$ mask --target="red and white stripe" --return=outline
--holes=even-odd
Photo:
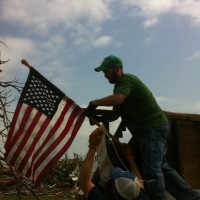
[[[16,109],[11,125],[10,132],[9,132],[7,141],[5,145],[6,152],[5,157],[7,164],[13,166],[21,172],[32,180],[36,187],[40,184],[41,181],[44,176],[61,157],[67,150],[70,146],[80,127],[84,119],[84,115],[81,115],[82,109],[77,105],[69,98],[65,97],[61,101],[55,114],[51,119],[46,116],[40,112],[36,109],[26,104],[19,102]]]

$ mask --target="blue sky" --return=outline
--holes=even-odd
[[[45,0],[41,1],[37,0],[32,1],[26,0],[0,0],[0,40],[4,42],[8,47],[1,46],[1,60],[11,59],[8,63],[0,68],[4,70],[0,75],[0,80],[7,80],[16,77],[24,83],[29,70],[20,63],[21,59],[25,58],[34,67],[82,107],[86,107],[90,100],[106,96],[112,93],[113,84],[111,86],[101,73],[94,72],[94,67],[98,66],[104,57],[112,54],[118,56],[123,60],[125,72],[132,73],[141,78],[147,85],[153,93],[162,109],[173,112],[195,113],[200,114],[200,81],[199,77],[200,71],[200,1],[196,0],[122,0],[64,0]],[[87,146],[87,137],[94,127],[90,127],[87,120],[86,120],[79,132],[69,152],[83,153]],[[114,130],[118,121],[112,125],[111,131]]]

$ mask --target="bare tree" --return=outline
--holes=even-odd
[[[19,82],[19,80],[15,78],[12,79],[14,80],[8,81],[0,81],[0,133],[1,139],[4,143],[7,136],[8,130],[10,126],[10,118],[13,112],[13,111],[11,108],[12,103],[17,100],[16,96],[14,96],[15,92],[13,94],[13,90],[19,92],[17,93],[21,93],[23,86],[23,84]],[[0,67],[8,62],[10,59],[3,61],[1,58],[1,54],[0,55]],[[0,44],[5,45],[3,46],[8,47],[1,41],[0,40]],[[0,73],[4,73],[3,72],[3,70],[1,67],[0,69]],[[1,75],[3,74],[0,74]],[[1,53],[1,51],[0,52]]]
[[[0,65],[4,64],[10,60],[11,59],[5,60],[6,61],[1,60],[1,49],[0,52]],[[7,47],[6,44],[1,41],[0,42],[0,43],[4,45],[6,47]],[[1,68],[0,71],[1,72],[2,72]]]
[[[16,93],[15,91],[20,94],[23,88],[24,84],[20,83],[18,79],[14,78],[13,80],[9,81],[0,81],[0,136],[1,136],[0,140],[1,144],[4,144],[7,137],[8,132],[10,125],[10,118],[11,118],[13,113],[14,113],[12,106],[13,102],[17,100],[17,97],[13,95]],[[17,181],[17,187],[19,183],[24,186],[33,193],[33,194],[36,198],[41,199],[35,192],[32,188],[30,188],[27,184],[20,180],[14,168],[10,167],[10,172],[7,173],[14,175],[13,176]],[[4,152],[0,150],[0,168],[2,168],[4,160]],[[5,64],[11,59],[6,60],[2,60],[1,57],[1,50],[0,52],[0,67]],[[1,41],[0,40],[0,44],[5,45],[3,46],[7,47],[6,44]],[[0,68],[0,76],[1,76],[3,72],[2,68]],[[18,190],[19,197],[20,199],[20,191],[19,187],[18,186]]]

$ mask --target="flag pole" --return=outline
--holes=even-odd
[[[23,59],[22,58],[21,63],[29,68],[29,69],[33,67],[28,63],[28,61],[24,59]]]

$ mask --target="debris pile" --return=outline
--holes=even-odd
[[[3,196],[21,195],[32,196],[33,192],[26,187],[27,186],[37,193],[38,196],[53,196],[60,197],[68,195],[69,196],[75,197],[78,191],[77,183],[79,170],[83,160],[82,157],[81,157],[76,154],[74,154],[74,158],[70,159],[66,158],[59,161],[56,164],[47,174],[44,178],[40,186],[37,190],[34,189],[34,185],[30,182],[30,180],[25,177],[21,176],[23,175],[18,175],[20,182],[13,176],[12,172],[8,166],[2,161],[0,159],[0,198]],[[25,183],[25,185],[23,184],[22,186],[21,182]]]

